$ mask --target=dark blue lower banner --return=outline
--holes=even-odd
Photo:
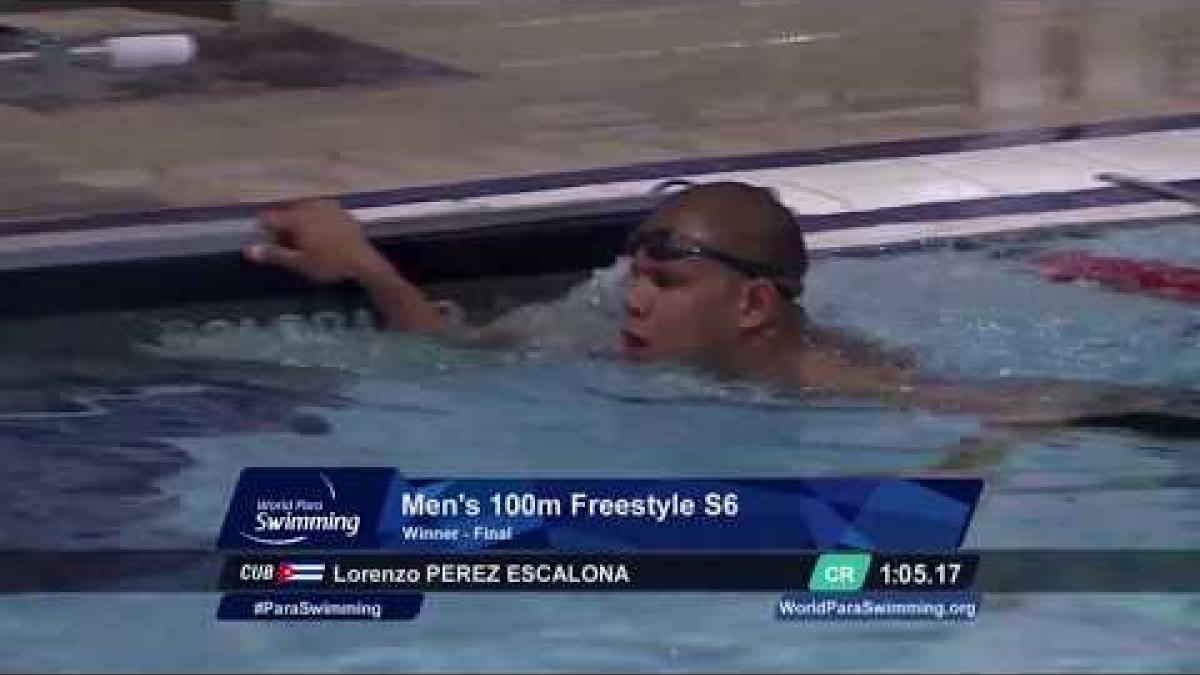
[[[423,603],[423,595],[414,593],[350,594],[305,593],[230,593],[222,597],[217,614],[218,620],[241,621],[405,621],[417,618]]]
[[[410,478],[386,468],[246,468],[238,481],[219,540],[221,550],[382,550],[415,553],[466,553],[499,551],[592,552],[723,551],[783,550],[948,551],[960,547],[982,489],[981,480],[940,478],[625,479],[488,479]]]

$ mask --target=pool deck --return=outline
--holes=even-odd
[[[283,19],[469,72],[469,79],[96,104],[44,113],[0,105],[0,221],[151,208],[247,203],[684,159],[740,155],[1200,112],[1200,49],[1191,38],[1200,23],[1200,7],[1193,2],[1159,0],[1037,3],[1007,2],[745,0],[741,2],[550,0],[465,1],[374,0],[342,2],[279,2],[274,11]],[[859,166],[839,189],[856,198],[853,208],[872,208],[897,201],[870,197],[891,184],[916,185],[929,200],[998,195],[1037,158],[1024,151],[1013,166],[1003,156],[973,169],[989,180],[930,162],[872,173]],[[208,25],[202,20],[121,9],[0,16],[67,35],[191,29]],[[1041,167],[1060,176],[1066,169],[1060,160]]]

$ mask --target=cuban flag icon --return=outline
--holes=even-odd
[[[304,582],[319,582],[323,581],[325,570],[325,563],[301,563],[282,562],[278,563],[277,578],[280,583]]]

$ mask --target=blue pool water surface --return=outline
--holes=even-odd
[[[381,465],[429,476],[794,476],[917,471],[936,462],[944,449],[979,429],[976,419],[892,411],[865,401],[831,401],[806,407],[752,387],[723,386],[678,369],[631,366],[578,353],[608,348],[619,316],[620,266],[599,271],[560,300],[519,309],[507,321],[547,331],[539,343],[511,352],[470,352],[318,321],[245,322],[235,307],[219,322],[170,323],[156,332],[126,330],[144,317],[108,316],[11,322],[0,327],[0,440],[5,466],[0,502],[8,517],[2,535],[8,547],[211,547],[238,470],[247,465]],[[161,594],[13,595],[0,598],[0,654],[6,667],[40,670],[494,671],[652,671],[943,670],[1174,671],[1200,668],[1200,599],[1193,595],[1050,594],[993,596],[972,625],[820,625],[776,622],[773,594],[583,595],[446,594],[429,596],[422,617],[409,624],[217,624],[215,595]],[[912,351],[930,373],[975,378],[1038,376],[1195,388],[1200,379],[1200,306],[1039,280],[1027,267],[1030,253],[1071,248],[1200,264],[1200,223],[1173,222],[1028,243],[995,243],[866,257],[823,257],[813,267],[808,304],[813,317]],[[971,547],[1197,548],[1200,538],[1200,440],[1159,438],[1119,431],[1070,430],[1028,444],[984,471],[988,484],[967,542]]]

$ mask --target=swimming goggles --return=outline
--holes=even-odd
[[[747,260],[706,245],[694,241],[669,229],[652,229],[641,231],[635,231],[622,248],[622,254],[629,255],[642,251],[652,260],[667,262],[680,260],[690,257],[706,258],[719,263],[748,278],[764,278],[772,282],[785,299],[791,300],[798,294],[797,290],[777,278],[787,276],[787,270],[774,265]]]

